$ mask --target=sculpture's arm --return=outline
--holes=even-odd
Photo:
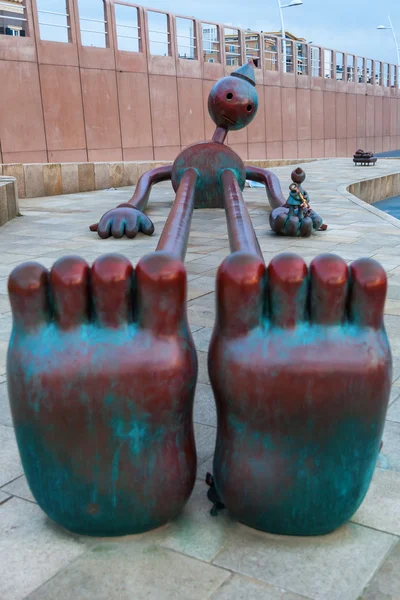
[[[99,237],[106,238],[110,236],[117,238],[121,238],[125,234],[132,239],[140,231],[150,236],[154,231],[154,226],[149,218],[143,213],[148,203],[151,190],[153,185],[160,182],[171,179],[172,169],[172,165],[167,166],[153,169],[143,174],[139,180],[132,198],[126,203],[120,204],[115,208],[105,213],[98,224],[90,225],[90,231],[98,231]]]
[[[286,205],[286,200],[283,195],[279,179],[275,174],[268,170],[256,167],[246,167],[246,179],[264,184],[266,188],[268,199],[272,209],[273,209]]]
[[[125,205],[130,205],[142,212],[146,209],[149,199],[152,186],[157,183],[171,179],[172,171],[172,165],[167,165],[167,166],[155,168],[143,174],[139,180],[132,198]]]
[[[255,233],[251,219],[244,201],[240,187],[233,171],[229,169],[225,169],[222,174],[222,181],[224,192],[224,199],[231,252],[243,251],[258,256],[263,260],[263,256]]]

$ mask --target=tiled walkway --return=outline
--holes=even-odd
[[[60,257],[69,254],[79,254],[91,262],[101,253],[119,251],[135,262],[144,254],[154,249],[173,198],[169,184],[162,184],[153,192],[149,213],[156,227],[156,234],[151,238],[140,236],[135,240],[101,240],[87,229],[106,210],[128,199],[133,190],[127,189],[24,201],[20,204],[23,215],[0,230],[0,600],[18,600],[26,597],[37,600],[154,600],[233,600],[237,599],[288,600],[380,600],[400,600],[400,222],[358,201],[351,201],[345,191],[346,185],[360,178],[369,178],[400,170],[397,160],[380,160],[374,169],[354,168],[350,160],[336,159],[305,165],[308,176],[305,187],[311,194],[312,205],[325,219],[329,226],[328,231],[304,240],[278,238],[269,231],[267,202],[263,189],[246,189],[245,195],[266,261],[284,250],[298,251],[308,262],[320,252],[334,252],[351,261],[362,256],[373,256],[387,268],[390,283],[386,311],[386,322],[394,357],[394,384],[384,437],[384,445],[368,496],[351,522],[331,535],[317,538],[291,538],[262,534],[230,520],[226,513],[214,518],[210,517],[204,475],[210,470],[216,430],[215,410],[206,367],[207,349],[214,320],[214,283],[216,270],[229,251],[224,212],[220,210],[195,211],[186,264],[189,277],[189,317],[198,351],[200,368],[195,407],[196,432],[199,464],[198,480],[192,497],[180,520],[152,533],[120,540],[95,540],[71,535],[52,524],[35,504],[26,484],[17,451],[7,399],[5,365],[11,318],[6,288],[8,274],[18,263],[34,259],[49,267]],[[287,191],[290,167],[275,169]]]

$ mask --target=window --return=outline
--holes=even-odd
[[[354,56],[352,55],[347,55],[347,81],[352,82],[356,81],[355,80]]]
[[[384,65],[383,74],[383,83],[384,87],[388,87],[389,83],[389,66],[386,62]]]
[[[369,59],[367,59],[366,66],[366,82],[369,84],[373,84],[373,61]]]
[[[147,11],[150,54],[161,56],[170,56],[170,39],[169,22],[167,14],[150,11]]]
[[[324,78],[327,79],[331,79],[333,76],[333,51],[329,50],[324,50]]]
[[[80,26],[82,45],[101,48],[105,48],[108,46],[107,39],[108,33],[106,27],[107,23],[106,19],[105,6],[103,0],[78,0],[79,16]]]
[[[66,0],[37,0],[37,6],[40,35],[40,39],[46,41],[51,41],[65,43],[70,43],[70,30],[68,9]]]
[[[382,71],[381,62],[375,62],[375,77],[376,85],[382,85]]]
[[[184,59],[193,60],[197,58],[197,53],[195,29],[195,22],[191,19],[176,17],[176,32],[178,52],[178,57]]]
[[[293,49],[293,42],[286,40],[281,39],[282,49],[282,57],[283,69],[285,73],[294,73]]]
[[[277,71],[279,66],[278,65],[277,39],[277,38],[265,36],[264,39],[264,53],[265,69],[271,71]]]
[[[25,6],[22,1],[16,0],[16,2],[11,3],[6,0],[2,1],[0,0],[0,35],[6,35],[18,37],[25,37],[27,34],[27,22],[25,10]]]
[[[321,75],[321,49],[316,47],[311,47],[311,64],[312,76],[315,77],[320,77]]]
[[[202,23],[202,33],[203,55],[204,62],[209,62],[213,63],[216,62],[221,63],[220,53],[220,49],[219,30],[217,26],[212,24]]]
[[[308,46],[305,44],[297,43],[297,75],[308,75]]]
[[[365,65],[365,61],[363,58],[359,57],[357,59],[357,79],[358,83],[365,83],[365,76],[364,71]]]
[[[392,87],[396,87],[396,69],[395,65],[391,65],[390,68],[390,86]]]
[[[336,55],[336,80],[339,81],[344,81],[344,54],[342,53],[337,52]]]
[[[234,29],[224,28],[225,45],[226,61],[226,66],[239,66],[242,64],[241,55],[241,47],[239,37],[239,31]]]
[[[245,33],[246,62],[252,60],[256,68],[261,68],[260,59],[260,52],[259,35],[255,33]]]
[[[138,10],[136,7],[119,4],[114,4],[117,39],[117,43],[118,49],[122,51],[137,52],[141,52],[141,42]]]

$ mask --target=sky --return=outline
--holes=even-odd
[[[390,15],[400,44],[400,0],[303,0],[303,6],[284,9],[285,29],[320,46],[388,62],[397,63],[397,56],[392,31],[377,31],[377,25],[388,25],[388,15]],[[281,29],[278,5],[278,0],[189,0],[147,0],[139,3],[146,7],[169,11],[182,16],[188,16],[257,31],[277,31]],[[287,4],[291,0],[281,0],[282,4]]]

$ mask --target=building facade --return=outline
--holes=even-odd
[[[282,39],[269,33],[254,32],[143,8],[122,0],[0,0],[0,163],[84,162],[151,160],[171,160],[188,144],[212,137],[214,127],[207,113],[207,96],[214,82],[250,59],[254,61],[260,106],[257,117],[247,129],[229,134],[228,143],[245,159],[351,156],[358,147],[376,152],[400,148],[400,80],[397,66],[308,44],[300,39]]]

